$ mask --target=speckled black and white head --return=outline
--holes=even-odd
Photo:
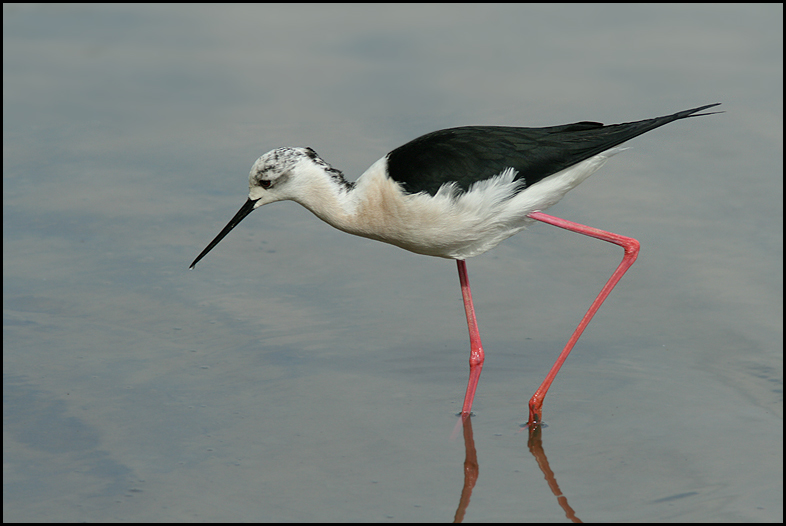
[[[284,200],[294,200],[318,214],[319,205],[325,201],[328,194],[339,196],[346,194],[353,188],[354,184],[346,181],[340,171],[335,169],[319,157],[313,149],[305,147],[286,147],[275,149],[261,156],[253,165],[249,177],[249,198],[238,212],[219,234],[193,262],[191,268],[214,247],[236,226],[255,209],[267,204]]]
[[[352,184],[346,181],[340,171],[335,169],[322,159],[318,155],[313,149],[306,147],[285,147],[275,149],[259,157],[252,167],[249,176],[249,199],[255,201],[254,209],[272,202],[288,199],[298,201],[308,190],[314,177],[322,178],[326,175],[341,187],[352,189]]]

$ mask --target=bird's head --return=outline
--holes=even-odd
[[[338,172],[321,159],[313,149],[305,147],[285,147],[275,149],[259,157],[252,167],[249,176],[249,199],[255,201],[255,208],[274,202],[289,199],[298,201],[310,185],[312,179],[311,174],[324,177],[325,173]]]
[[[253,165],[249,177],[249,196],[246,202],[219,234],[193,262],[190,269],[215,246],[236,226],[255,209],[273,202],[285,200],[294,200],[308,207],[309,198],[319,193],[319,183],[332,180],[343,185],[348,185],[339,171],[333,168],[319,157],[313,149],[300,147],[286,147],[273,150],[261,156]]]

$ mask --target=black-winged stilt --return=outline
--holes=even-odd
[[[390,152],[367,169],[354,183],[345,180],[342,173],[329,165],[311,148],[278,148],[263,155],[253,164],[249,178],[249,197],[241,209],[191,264],[191,269],[253,210],[269,203],[288,199],[299,203],[329,224],[348,233],[389,243],[416,253],[457,260],[458,269],[471,343],[469,380],[461,415],[469,415],[484,359],[464,259],[484,253],[536,220],[623,246],[624,258],[593,303],[549,373],[529,402],[529,425],[541,423],[543,399],[557,373],[583,331],[611,290],[637,258],[639,244],[636,240],[541,213],[603,165],[609,157],[623,150],[616,146],[639,135],[679,119],[713,113],[698,114],[716,103],[656,118],[608,126],[593,121],[543,128],[471,126],[446,129],[424,135]]]

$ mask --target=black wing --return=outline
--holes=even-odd
[[[679,112],[672,115],[634,122],[606,126],[595,122],[582,122],[552,127],[536,128],[481,126],[469,126],[441,130],[424,135],[390,152],[387,157],[389,177],[401,184],[408,193],[426,192],[433,196],[444,183],[455,182],[464,192],[475,182],[492,177],[511,167],[518,171],[517,179],[525,180],[524,188],[560,171],[642,134],[671,122],[692,116],[702,110],[719,105],[718,103]]]

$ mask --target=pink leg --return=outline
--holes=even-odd
[[[607,282],[586,313],[541,385],[529,401],[529,425],[539,424],[542,420],[542,405],[546,394],[558,372],[586,327],[609,294],[637,258],[639,250],[639,244],[637,240],[558,218],[539,212],[532,212],[529,217],[548,224],[616,244],[624,248],[624,255],[622,261]]]
[[[470,372],[468,384],[461,415],[469,415],[482,368],[484,357],[484,353],[481,342],[472,299],[466,267],[466,262],[463,260],[457,260],[458,270],[467,320],[471,346],[470,363]]]

